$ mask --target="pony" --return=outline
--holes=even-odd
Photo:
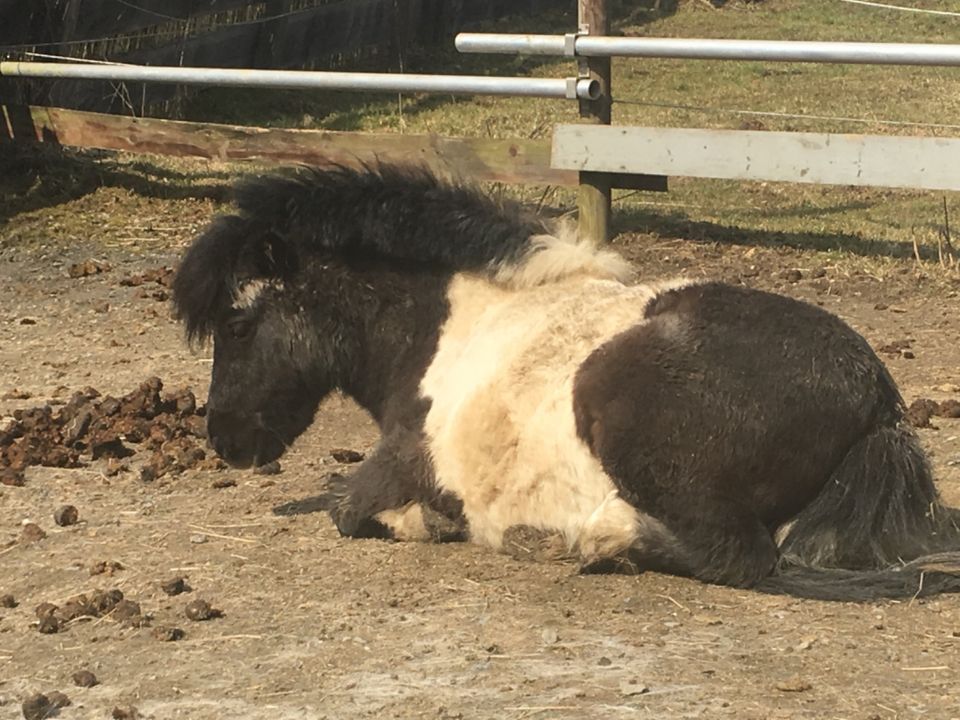
[[[378,447],[351,476],[328,480],[327,508],[342,535],[422,540],[463,538],[497,549],[518,528],[559,540],[583,570],[651,570],[695,578],[703,582],[830,600],[908,597],[960,590],[960,512],[943,504],[895,383],[866,340],[835,316],[814,305],[755,289],[684,278],[634,284],[630,265],[615,252],[584,243],[513,202],[497,201],[467,183],[443,179],[420,166],[385,164],[301,169],[242,180],[235,189],[235,208],[216,218],[185,252],[173,283],[174,310],[191,342],[213,339],[213,362],[208,404],[208,442],[228,463],[241,468],[273,461],[310,425],[322,397],[339,389],[372,415],[382,433]]]

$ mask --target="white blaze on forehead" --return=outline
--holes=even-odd
[[[235,286],[232,294],[233,298],[232,309],[246,309],[253,306],[265,290],[270,289],[279,290],[283,290],[283,283],[279,280],[253,279],[255,280],[246,281]]]
[[[614,555],[638,542],[654,528],[653,521],[617,496],[615,485],[577,433],[573,408],[574,381],[578,368],[593,350],[631,327],[645,323],[644,310],[661,292],[691,284],[684,279],[656,285],[627,287],[618,281],[573,278],[520,290],[504,288],[477,277],[458,275],[452,280],[448,294],[450,313],[441,331],[437,352],[423,379],[420,392],[432,402],[424,425],[440,489],[455,493],[463,502],[472,541],[499,548],[505,530],[519,524],[561,532],[571,549],[576,549],[588,559]]]

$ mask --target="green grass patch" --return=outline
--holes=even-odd
[[[614,123],[676,127],[739,128],[825,132],[960,136],[960,69],[745,62],[716,62],[618,58],[613,60]],[[802,245],[828,253],[912,257],[915,244],[932,249],[944,225],[943,193],[860,188],[683,179],[672,179],[669,194],[616,192],[617,229],[666,235],[714,228],[718,236],[768,237],[770,242]],[[186,110],[190,119],[295,127],[493,137],[549,137],[553,124],[577,121],[577,107],[569,101],[481,97],[413,96],[214,90],[198,95]],[[887,10],[836,1],[768,0],[758,3],[732,2],[717,10],[700,0],[681,0],[656,13],[646,3],[620,2],[615,24],[616,33],[647,36],[944,43],[960,43],[960,18]],[[394,59],[391,71],[563,77],[575,72],[574,65],[566,59],[459,55],[451,47]],[[562,33],[575,29],[575,16],[569,11],[536,18],[515,19],[479,28],[492,31]],[[574,200],[570,191],[513,190],[524,199],[569,208]],[[910,6],[934,10],[958,10],[953,0],[912,0]],[[958,195],[947,193],[948,210],[960,218]]]

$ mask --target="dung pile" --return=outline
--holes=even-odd
[[[119,398],[101,395],[96,389],[89,387],[75,393],[66,404],[55,410],[49,405],[14,411],[13,417],[0,420],[0,482],[9,485],[23,485],[25,468],[35,465],[70,468],[81,467],[92,461],[105,460],[107,476],[131,468],[123,461],[136,453],[135,444],[152,454],[140,470],[141,479],[149,481],[168,473],[177,473],[192,467],[222,468],[223,464],[217,458],[208,459],[202,446],[205,435],[205,408],[198,406],[194,394],[187,388],[164,394],[161,379],[153,377],[143,382],[137,389]]]

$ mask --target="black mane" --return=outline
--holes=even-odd
[[[512,202],[498,203],[477,188],[443,181],[424,167],[381,164],[371,167],[302,168],[292,174],[257,177],[244,181],[237,187],[235,197],[240,214],[268,224],[275,232],[296,245],[298,252],[307,254],[318,251],[351,252],[446,266],[454,270],[470,270],[514,259],[527,245],[529,237],[546,231],[539,219]]]
[[[218,217],[194,242],[181,263],[173,289],[176,316],[185,322],[188,338],[206,338],[216,309],[224,307],[234,283],[246,277],[281,276],[317,255],[334,254],[356,258],[378,258],[461,271],[495,270],[519,260],[530,245],[530,237],[548,232],[541,220],[515,202],[497,202],[477,188],[442,180],[425,168],[380,163],[374,166],[309,168],[251,178],[240,182],[234,190],[235,212]],[[282,255],[284,268],[265,268],[260,253],[274,262]]]

